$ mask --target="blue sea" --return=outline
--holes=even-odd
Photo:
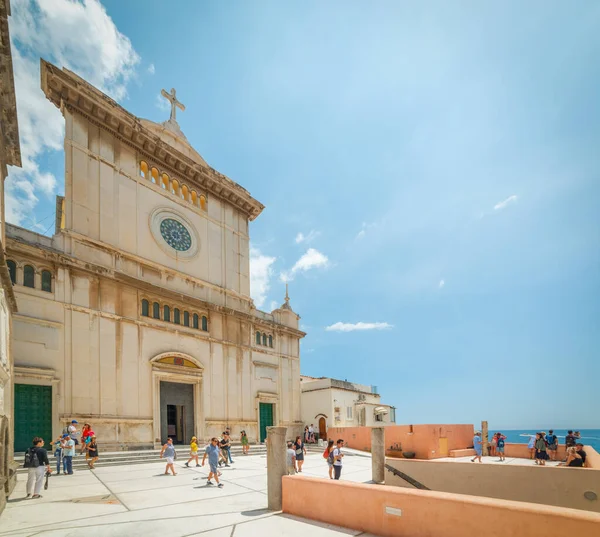
[[[494,429],[490,427],[489,430],[490,439],[495,432],[502,432],[507,438],[507,442],[512,443],[528,443],[530,435],[533,435],[540,430],[548,433],[549,428],[545,428],[524,430],[510,430]],[[600,453],[600,429],[578,429],[581,435],[580,439],[581,443],[592,446],[596,451]],[[554,429],[554,434],[558,437],[560,445],[564,445],[565,440],[564,440],[567,433],[567,429]]]

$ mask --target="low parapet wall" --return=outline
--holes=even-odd
[[[285,513],[386,537],[471,537],[485,533],[486,537],[544,537],[564,534],[591,537],[600,534],[600,515],[589,512],[517,502],[429,491],[413,490],[373,485],[326,480],[301,476],[284,476],[283,481],[283,512]]]
[[[524,502],[538,503],[546,505],[600,512],[600,470],[588,468],[544,467],[534,465],[528,466],[517,465],[468,463],[444,461],[402,460],[387,458],[386,464],[434,491],[478,496]],[[385,484],[391,487],[407,487],[412,490],[413,486],[386,469],[385,476]]]

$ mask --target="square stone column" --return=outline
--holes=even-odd
[[[372,481],[375,483],[383,483],[385,479],[385,427],[373,427],[371,431],[371,446],[372,468]]]
[[[286,441],[287,427],[279,427],[273,426],[267,428],[267,466],[268,488],[268,509],[278,511],[282,509],[282,477],[287,474],[287,467],[286,462],[287,450]]]

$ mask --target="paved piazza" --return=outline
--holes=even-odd
[[[346,535],[366,537],[365,533],[331,526],[267,510],[266,455],[236,457],[231,468],[222,468],[224,489],[206,485],[207,468],[185,468],[181,459],[176,462],[177,476],[164,476],[164,463],[153,463],[125,466],[98,467],[94,471],[84,470],[78,471],[72,476],[51,476],[48,487],[39,500],[25,500],[26,474],[19,474],[18,483],[0,520],[0,536],[87,536],[159,536],[179,537],[197,535],[205,537],[276,536],[329,537]],[[371,459],[364,456],[347,456],[344,460],[343,481],[369,482],[371,477]],[[302,474],[328,479],[326,462],[319,453],[308,453]]]

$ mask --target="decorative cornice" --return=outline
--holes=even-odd
[[[139,277],[131,276],[117,270],[77,259],[69,255],[50,248],[46,248],[39,244],[31,244],[19,239],[7,237],[7,250],[11,253],[24,253],[30,256],[39,256],[47,261],[51,261],[57,266],[61,265],[99,278],[102,277],[111,278],[118,282],[128,285],[141,291],[145,291],[159,297],[180,302],[194,306],[198,309],[234,316],[243,321],[253,324],[260,323],[276,333],[285,333],[294,337],[301,338],[306,336],[305,332],[276,322],[258,318],[251,313],[227,306],[223,306],[194,297],[150,283]]]
[[[66,108],[70,111],[74,111],[113,134],[118,139],[153,159],[177,171],[180,177],[232,205],[253,221],[265,207],[250,195],[248,191],[224,175],[205,164],[195,161],[164,141],[157,135],[144,126],[141,120],[130,113],[112,99],[72,72],[66,69],[61,69],[46,61],[41,59],[41,86],[47,98],[62,111]]]
[[[8,0],[0,0],[0,66],[0,83],[1,131],[2,141],[0,145],[3,153],[0,157],[4,165],[11,165],[21,167],[21,154],[19,136],[12,56],[9,31],[8,18],[10,11],[10,4]]]

